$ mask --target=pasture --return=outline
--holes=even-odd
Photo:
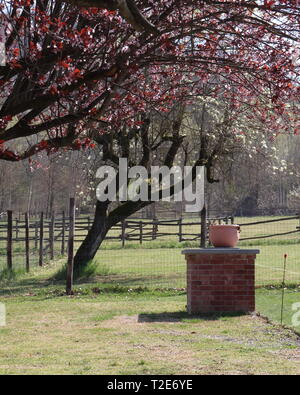
[[[193,218],[188,220],[188,225],[183,221],[181,225],[183,234],[187,234],[183,241],[179,242],[177,233],[178,229],[176,221],[159,225],[154,239],[147,239],[141,243],[136,239],[135,229],[128,230],[128,239],[123,243],[119,240],[112,240],[111,237],[119,237],[120,228],[114,228],[108,233],[108,238],[102,245],[96,256],[95,261],[98,266],[98,271],[102,273],[102,281],[107,283],[122,284],[128,286],[167,287],[181,288],[185,286],[185,261],[180,251],[187,247],[199,247],[199,240],[192,240],[200,234],[199,224],[193,225],[199,219]],[[283,255],[288,254],[287,264],[286,283],[290,285],[300,284],[300,234],[297,230],[299,219],[289,219],[289,217],[237,217],[234,222],[241,225],[241,240],[239,247],[259,249],[261,253],[257,256],[256,265],[256,286],[277,286],[281,284],[283,275]],[[22,225],[18,230],[18,241],[13,242],[13,267],[18,270],[25,267],[24,242],[24,229]],[[33,267],[37,265],[39,257],[38,244],[34,236],[36,230],[32,225],[31,230],[32,238],[30,242],[30,260]],[[77,221],[75,248],[79,246],[87,231],[80,217]],[[2,228],[2,239],[0,243],[0,270],[6,267],[6,248],[5,233]],[[48,231],[47,226],[45,230],[44,253],[44,261],[49,262]],[[61,242],[58,237],[54,243],[54,255],[56,259],[61,257]],[[152,228],[151,221],[145,221],[150,225],[145,225],[144,233],[150,235]],[[265,221],[276,221],[265,223]]]

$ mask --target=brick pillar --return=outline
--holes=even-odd
[[[206,249],[188,249],[181,252],[185,254],[187,263],[187,309],[189,314],[202,313],[227,312],[249,312],[255,310],[255,259],[260,250],[255,250],[232,248],[208,248]]]

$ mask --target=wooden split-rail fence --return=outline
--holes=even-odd
[[[75,218],[75,214],[70,213],[57,215],[53,214],[47,219],[43,213],[31,217],[28,213],[15,215],[11,210],[6,213],[0,215],[0,243],[6,243],[7,267],[12,270],[13,262],[13,254],[15,243],[22,243],[24,254],[26,271],[30,271],[30,256],[34,254],[38,256],[38,265],[43,266],[45,257],[54,259],[55,254],[65,255],[70,247],[70,223],[73,228],[72,243],[81,243],[85,238],[92,225],[92,216],[86,215]],[[205,213],[198,221],[179,218],[168,220],[127,219],[112,227],[106,238],[107,241],[118,242],[124,247],[127,242],[136,242],[141,243],[161,239],[180,242],[189,241],[195,241],[204,247],[208,237],[208,231],[210,223],[221,224],[234,224],[234,217],[230,216],[214,218],[206,218]],[[242,237],[241,240],[251,240],[299,233],[299,228],[276,234],[262,235],[251,235],[251,237]],[[295,219],[300,219],[299,215],[293,217],[274,219],[262,221],[243,223],[242,227],[272,223]]]
[[[59,215],[54,214],[47,218],[43,212],[33,215],[28,213],[16,214],[9,210],[5,213],[1,213],[0,222],[0,243],[6,245],[7,265],[8,269],[12,269],[13,265],[13,253],[16,246],[22,245],[21,251],[24,253],[26,272],[30,270],[30,257],[33,255],[38,256],[38,262],[39,266],[43,265],[45,257],[54,259],[55,254],[65,255],[69,247],[69,241],[70,224],[74,224],[74,230],[73,243],[81,243],[85,238],[92,225],[92,216],[88,215],[79,217],[75,219],[71,213],[66,214],[65,212]],[[177,220],[162,220],[154,219],[150,220],[140,219],[130,219],[122,221],[111,229],[106,238],[107,241],[111,241],[120,242],[124,248],[126,241],[136,241],[141,244],[144,242],[169,237],[179,242],[186,241],[194,241],[203,239],[203,228],[206,233],[206,227],[203,226],[203,218],[197,222],[190,222],[181,218]],[[221,223],[233,223],[233,217],[222,217],[207,220]],[[192,231],[183,230],[192,225]]]
[[[60,251],[61,255],[65,255],[68,238],[69,224],[73,219],[63,213],[59,216],[52,215],[50,218],[46,218],[43,212],[31,218],[28,213],[16,216],[14,216],[12,211],[7,211],[6,215],[2,215],[0,223],[0,241],[8,241],[7,251],[9,256],[13,248],[14,243],[24,242],[25,250],[29,249],[29,243],[33,243],[34,251],[38,250],[40,254],[40,265],[42,265],[42,258],[45,253],[49,253],[51,259],[54,258],[55,247],[60,243]],[[161,238],[170,237],[180,242],[185,241],[195,241],[201,239],[201,221],[197,222],[190,222],[182,219],[174,220],[160,220],[156,219],[150,220],[129,219],[121,222],[113,227],[105,239],[109,241],[119,241],[124,246],[126,241],[137,241],[141,243]],[[92,224],[92,216],[82,216],[77,218],[74,226],[75,228],[74,242],[79,243],[83,241]],[[208,219],[209,223],[213,222],[224,223],[233,223],[233,217],[224,217],[215,219]],[[199,228],[199,231],[185,232],[183,228],[190,227]]]

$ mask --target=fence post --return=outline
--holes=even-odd
[[[143,241],[143,223],[141,220],[139,223],[139,241],[141,245]]]
[[[34,245],[36,250],[38,247],[38,242],[39,238],[38,233],[38,223],[35,217],[34,227],[35,229],[35,236]],[[35,216],[36,218],[36,215]]]
[[[179,242],[182,242],[182,219],[181,217],[178,221],[179,231]]]
[[[152,233],[152,240],[155,240],[157,236],[157,228],[158,226],[156,222],[158,220],[155,218],[153,218]]]
[[[73,280],[74,260],[74,244],[75,222],[75,198],[70,198],[69,219],[69,227],[68,248],[68,253],[67,274],[66,291],[67,295],[72,295]]]
[[[12,269],[12,236],[13,226],[12,211],[8,209],[7,214],[8,225],[7,228],[7,267],[10,272]]]
[[[26,272],[29,273],[30,269],[29,252],[29,216],[27,211],[25,214],[25,241],[26,259]]]
[[[53,260],[54,258],[54,229],[55,217],[53,211],[51,214],[51,218],[49,224],[49,239],[50,255],[50,259]]]
[[[121,233],[122,247],[126,246],[125,245],[125,237],[126,225],[126,221],[122,220],[121,225],[121,229],[122,229]]]
[[[15,222],[15,227],[16,241],[18,241],[18,239],[19,232],[18,225],[19,221],[16,217]]]
[[[39,266],[43,266],[43,249],[44,231],[44,214],[45,213],[41,212],[40,217],[40,225],[39,250]]]
[[[61,255],[64,255],[65,251],[65,211],[63,211],[62,216],[62,234],[61,251]]]
[[[206,206],[205,203],[201,211],[201,237],[200,246],[201,248],[205,248],[206,246],[207,226],[207,219]]]

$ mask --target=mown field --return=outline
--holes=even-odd
[[[111,284],[103,284],[101,273],[96,273],[92,279],[79,281],[75,285],[75,296],[67,297],[64,293],[64,281],[54,281],[54,275],[61,267],[63,260],[51,262],[43,268],[33,269],[31,274],[21,275],[15,280],[1,282],[0,295],[0,302],[5,304],[7,315],[6,326],[0,328],[1,345],[0,350],[0,374],[74,374],[78,375],[89,374],[170,374],[174,375],[179,374],[277,374],[298,375],[300,371],[300,352],[299,337],[293,331],[272,323],[258,315],[188,316],[185,310],[186,296],[183,290],[176,290],[137,288]],[[278,319],[278,303],[280,296],[280,290],[258,289],[257,294],[257,311],[267,305],[272,319]],[[300,300],[300,294],[294,290],[286,290],[286,300],[290,304]],[[290,324],[291,315],[288,308],[285,312],[285,323]]]
[[[184,257],[181,253],[182,249],[189,247],[198,247],[198,242],[187,241],[179,243],[175,235],[144,242],[141,246],[138,242],[126,241],[123,249],[120,242],[107,241],[103,243],[94,261],[96,268],[96,281],[93,277],[89,281],[105,286],[124,287],[129,290],[142,287],[152,290],[160,290],[171,289],[180,290],[186,287],[185,262]],[[299,232],[295,234],[242,242],[238,246],[259,249],[261,253],[257,256],[256,265],[256,287],[268,287],[257,295],[261,295],[257,305],[261,307],[261,312],[266,315],[270,315],[277,321],[281,303],[281,285],[283,277],[283,260],[284,254],[288,254],[285,279],[287,287],[291,288],[292,302],[300,300],[298,293],[300,282],[300,253]],[[275,234],[289,232],[295,229],[298,224],[298,220],[287,220],[289,221],[276,222],[242,227],[242,233],[243,237]],[[24,241],[14,243],[14,267],[17,271],[25,272]],[[235,222],[242,224],[270,219],[280,219],[281,217],[237,218]],[[34,247],[34,242],[31,242],[31,271],[35,272],[38,260],[38,252]],[[6,266],[6,250],[5,241],[1,241],[0,248],[0,264],[3,270]],[[286,323],[290,325],[292,312],[291,304],[288,297],[285,301]],[[56,242],[56,260],[61,258],[60,253],[60,242]],[[44,259],[45,263],[49,263],[49,255],[47,250]],[[0,272],[0,280],[7,277],[5,272]],[[48,266],[47,264],[40,272],[42,275]],[[18,237],[22,237],[21,231]]]
[[[192,243],[185,243],[173,245],[170,248],[168,243],[159,243],[151,242],[151,244],[142,246],[136,245],[132,246],[128,245],[123,249],[116,245],[109,247],[104,245],[97,254],[95,259],[98,264],[103,275],[103,282],[112,282],[121,283],[125,285],[138,286],[185,287],[185,260],[181,252],[185,247],[197,247]],[[260,249],[260,253],[257,257],[256,264],[256,286],[272,285],[276,286],[282,282],[283,274],[283,260],[284,254],[288,254],[286,276],[286,284],[300,284],[300,244],[255,244],[248,248]],[[14,253],[13,265],[15,269],[25,268],[24,249],[16,249]],[[37,251],[33,251],[30,257],[31,263],[35,267],[38,262],[38,256]],[[3,254],[1,262],[3,270],[6,266],[6,258]],[[50,260],[47,255],[44,259],[46,263]],[[56,257],[61,256],[57,253]]]
[[[102,281],[108,283],[122,284],[127,286],[168,287],[180,288],[185,287],[185,260],[180,250],[189,247],[198,247],[199,241],[187,241],[179,242],[175,233],[179,230],[174,226],[159,226],[158,233],[173,232],[174,235],[163,236],[151,241],[146,241],[141,244],[137,241],[126,241],[123,249],[120,241],[114,241],[108,240],[104,242],[96,256],[96,261],[102,274]],[[291,285],[300,284],[300,232],[281,236],[243,241],[239,242],[239,247],[259,249],[261,253],[257,256],[256,265],[256,286],[277,286],[282,283],[283,273],[283,257],[287,253],[286,284]],[[241,238],[247,238],[265,236],[275,234],[293,232],[299,224],[299,220],[295,219],[284,221],[244,226],[247,223],[278,219],[283,220],[287,217],[257,217],[251,218],[235,218],[235,222],[242,225]],[[20,229],[18,236],[21,240],[14,243],[13,265],[15,269],[24,268],[25,264],[24,230]],[[4,239],[0,243],[0,270],[6,267],[6,243]],[[38,251],[35,247],[35,242],[30,242],[31,251],[30,258],[32,267],[38,264]],[[183,226],[183,232],[190,233],[199,233],[199,225]],[[56,241],[55,246],[56,259],[61,257],[61,241]],[[44,253],[44,261],[49,262],[49,248]],[[83,237],[86,231],[78,230],[77,237]],[[117,234],[117,230],[112,230],[109,235]],[[45,234],[45,245],[47,245],[47,228]],[[81,243],[76,242],[76,248]],[[33,236],[34,229],[30,232]]]
[[[179,243],[176,235],[171,235],[145,242],[141,245],[136,242],[127,241],[122,249],[119,242],[106,241],[95,258],[104,269],[110,273],[111,279],[115,276],[115,280],[125,282],[132,278],[133,283],[139,283],[148,285],[155,283],[167,286],[175,286],[180,287],[185,286],[185,263],[184,258],[181,254],[181,250],[187,247],[198,247],[198,241],[186,241]],[[241,241],[238,246],[260,250],[256,263],[256,286],[277,285],[282,282],[283,274],[283,255],[288,254],[286,277],[287,284],[300,284],[300,232],[296,233],[268,238]],[[236,218],[235,222],[242,225],[241,238],[258,237],[295,231],[299,223],[298,219],[246,226],[242,224],[278,219],[283,219],[287,217],[256,217],[252,218]],[[176,233],[176,227],[160,226],[158,232],[165,233],[172,231]],[[196,226],[183,227],[183,232],[190,233],[197,233]]]
[[[293,219],[287,219],[294,217],[280,216],[260,216],[256,217],[236,217],[233,223],[241,225],[242,229],[241,234],[241,238],[265,237],[266,236],[294,231],[300,225],[299,218]],[[158,226],[157,232],[159,240],[167,242],[179,242],[179,226],[177,221],[170,221],[169,224],[163,224]],[[182,221],[182,231],[184,239],[193,239],[194,236],[200,233],[200,225],[192,223],[199,223],[200,219],[194,217],[190,219],[187,218]],[[283,242],[286,240],[299,240],[299,234],[295,233],[290,235],[276,236],[270,239]],[[153,227],[151,220],[142,220],[146,224],[143,228],[143,234],[148,234],[148,240],[151,235]],[[120,236],[120,229],[113,229],[108,233],[108,237],[113,236]],[[130,236],[138,235],[138,231],[133,229],[126,228],[126,233]],[[260,222],[271,221],[275,221],[277,222],[262,223]],[[84,235],[86,233],[81,231],[77,233]],[[255,225],[247,225],[253,223]]]

